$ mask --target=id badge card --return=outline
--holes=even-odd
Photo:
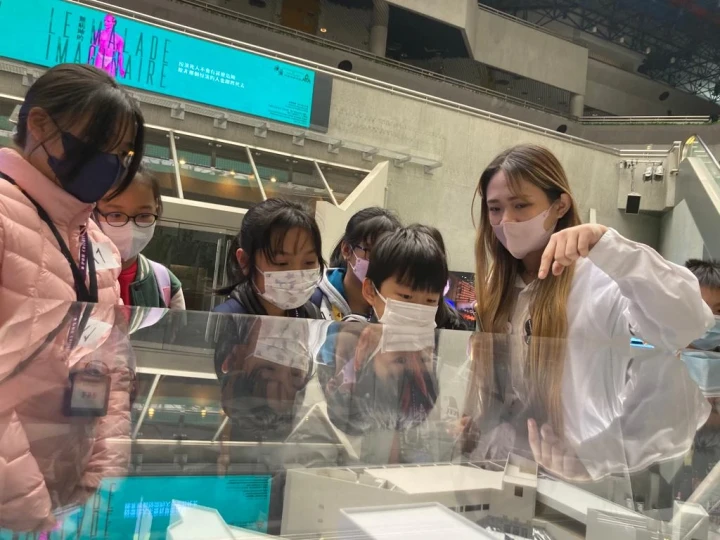
[[[101,417],[107,414],[110,389],[110,377],[106,374],[85,370],[70,373],[64,399],[64,415],[70,417]]]

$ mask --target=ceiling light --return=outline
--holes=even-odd
[[[277,182],[277,178],[274,176],[273,175],[270,179],[271,182],[273,183]]]
[[[205,418],[207,414],[207,412],[205,408],[202,408],[201,411],[201,417]]]
[[[327,28],[323,27],[321,29],[320,27],[320,32],[323,33],[327,33]]]
[[[152,419],[155,413],[155,409],[151,407],[148,410],[148,416]]]
[[[180,159],[179,162],[181,165],[185,165],[186,164],[186,160],[184,159]]]

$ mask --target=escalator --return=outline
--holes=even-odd
[[[704,244],[707,257],[720,260],[720,164],[709,148],[699,136],[694,135],[685,142],[682,152],[682,159],[676,184],[675,202],[678,203],[684,200],[688,206]]]

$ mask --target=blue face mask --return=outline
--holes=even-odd
[[[682,351],[681,356],[688,369],[690,376],[696,383],[704,393],[715,393],[720,391],[720,353],[708,351],[694,350],[686,350]]]
[[[64,158],[48,157],[48,164],[65,191],[84,203],[96,203],[106,194],[127,171],[127,167],[118,155],[102,152],[67,132],[61,130],[61,139],[65,154]]]
[[[720,352],[720,316],[715,316],[715,323],[714,327],[707,331],[705,335],[691,343],[691,347],[704,351],[715,351]]]

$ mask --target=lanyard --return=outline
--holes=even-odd
[[[23,370],[33,361],[57,338],[60,333],[68,324],[74,325],[77,330],[77,321],[82,317],[83,320],[82,325],[86,324],[91,309],[87,309],[88,316],[82,313],[82,307],[76,304],[72,304],[69,308],[63,319],[58,326],[49,332],[42,344],[17,365],[7,376],[0,381],[1,384],[14,377]],[[72,336],[68,340],[75,340]],[[67,342],[65,348],[67,351]]]
[[[63,238],[47,213],[34,199],[20,188],[15,181],[4,173],[0,172],[0,177],[17,186],[36,208],[39,216],[52,232],[59,246],[61,252],[66,259],[73,275],[75,292],[79,302],[98,303],[98,293],[97,278],[91,242],[86,231],[81,232],[81,242],[79,266],[75,261]],[[89,290],[86,284],[86,278],[89,274]]]

